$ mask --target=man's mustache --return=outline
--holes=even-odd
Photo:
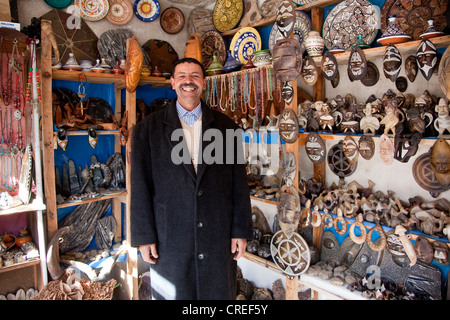
[[[196,84],[192,83],[184,83],[186,84],[182,84],[181,83],[180,88],[189,87],[193,87],[194,89],[198,89],[198,86]]]

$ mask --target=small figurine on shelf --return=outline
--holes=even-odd
[[[157,65],[155,65],[153,69],[152,76],[159,77],[163,76],[162,75],[162,74],[159,69]]]
[[[111,72],[114,74],[123,74],[124,72],[125,71],[120,68],[120,64],[119,61],[116,61],[116,63],[114,67],[114,68],[111,69]]]

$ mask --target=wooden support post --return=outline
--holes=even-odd
[[[41,73],[42,117],[43,153],[43,169],[45,180],[44,187],[46,198],[47,224],[47,240],[51,239],[58,229],[56,192],[55,177],[55,169],[53,163],[54,150],[53,125],[52,87],[51,48],[51,44],[45,32],[41,32]],[[51,23],[51,21],[43,19],[40,23]]]

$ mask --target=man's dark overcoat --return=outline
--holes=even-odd
[[[171,137],[174,130],[182,128],[176,109],[175,98],[165,109],[152,113],[134,127],[132,134],[131,171],[131,246],[156,243],[159,257],[156,264],[151,266],[151,277],[153,296],[161,299],[236,299],[236,264],[231,253],[231,238],[251,239],[252,235],[251,208],[245,168],[245,164],[214,164],[199,163],[196,175],[192,163],[173,164],[172,149],[180,143],[185,143],[183,139],[172,141]],[[211,109],[202,101],[202,131],[212,128],[222,131],[225,143],[226,129],[238,129],[237,125],[227,116]],[[203,141],[200,150],[209,147],[207,154],[211,154],[212,142]],[[234,155],[237,149],[242,149],[242,144],[235,143]]]

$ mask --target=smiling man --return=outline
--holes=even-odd
[[[178,96],[163,110],[151,114],[134,127],[132,135],[131,170],[131,245],[139,247],[143,260],[150,263],[152,291],[152,297],[156,299],[236,299],[236,260],[244,254],[248,240],[252,237],[251,209],[245,168],[245,164],[237,160],[242,152],[242,143],[235,143],[231,149],[214,141],[203,141],[203,134],[213,128],[225,137],[228,130],[239,130],[238,126],[224,114],[212,110],[200,99],[206,84],[204,68],[196,59],[184,58],[175,63],[171,81],[172,87]],[[236,161],[230,163],[210,163],[198,161],[200,153],[212,144],[227,156],[227,152],[233,152]],[[173,161],[172,152],[178,143],[187,144],[190,160],[181,163]],[[174,132],[183,132],[181,142],[173,139]]]

